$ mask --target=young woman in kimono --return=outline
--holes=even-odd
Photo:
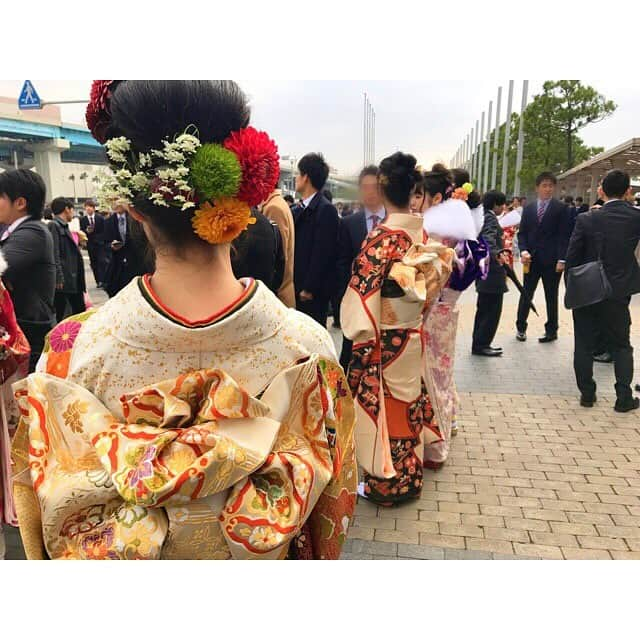
[[[390,506],[420,497],[423,483],[422,456],[423,445],[443,438],[433,421],[422,373],[423,347],[422,322],[430,305],[439,295],[450,274],[453,251],[439,243],[427,241],[420,216],[410,213],[410,195],[421,178],[413,156],[399,152],[381,161],[378,180],[387,216],[386,220],[370,232],[353,266],[352,276],[342,303],[342,325],[345,336],[354,342],[349,377],[349,385],[356,401],[356,438],[358,461],[365,471],[362,494],[371,501],[384,506]]]
[[[277,148],[269,136],[248,126],[250,112],[245,94],[232,81],[95,81],[86,120],[96,139],[105,144],[113,174],[101,187],[101,199],[125,206],[142,228],[157,257],[155,273],[135,279],[100,309],[68,319],[51,331],[36,374],[15,386],[21,417],[13,446],[15,498],[24,545],[28,558],[125,559],[338,558],[355,505],[357,482],[353,437],[354,407],[329,334],[309,318],[284,306],[262,282],[233,277],[229,244],[252,222],[251,209],[274,190],[279,172]]]
[[[13,383],[26,376],[28,372],[30,351],[29,343],[17,323],[11,298],[0,279],[0,559],[4,559],[5,551],[4,534],[2,530],[3,524],[18,526],[11,489],[11,475],[10,440],[17,425],[17,413],[11,387]],[[0,277],[7,267],[7,263],[0,252]]]
[[[424,329],[425,341],[424,375],[434,415],[442,437],[430,443],[425,442],[424,467],[438,469],[448,458],[451,438],[457,433],[456,417],[459,401],[454,375],[455,350],[459,312],[456,305],[461,293],[480,277],[486,277],[489,263],[489,253],[485,243],[478,237],[483,223],[478,224],[477,216],[478,208],[483,219],[479,195],[469,182],[469,175],[463,170],[455,170],[453,175],[443,166],[438,164],[424,174],[414,193],[412,208],[423,213],[425,229],[431,238],[441,241],[455,251],[451,278],[425,319]]]

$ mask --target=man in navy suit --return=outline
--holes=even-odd
[[[102,215],[96,212],[95,207],[95,203],[91,200],[87,200],[84,204],[85,214],[80,221],[80,226],[87,236],[87,247],[90,259],[91,268],[97,285],[100,287],[104,284],[105,273],[107,266],[105,240],[105,221]]]
[[[518,243],[525,272],[524,279],[524,293],[520,299],[517,318],[517,339],[522,342],[526,341],[527,321],[530,308],[538,283],[542,279],[545,295],[547,314],[547,321],[545,325],[545,335],[540,338],[538,342],[545,343],[557,340],[558,324],[558,290],[568,245],[570,221],[567,206],[553,197],[557,181],[552,172],[543,172],[536,179],[536,188],[537,198],[524,208],[518,235]]]
[[[341,300],[346,291],[351,277],[353,261],[359,253],[368,233],[384,220],[386,214],[379,191],[377,178],[378,168],[374,165],[369,165],[362,170],[359,177],[359,196],[363,209],[346,217],[342,218],[340,226],[337,263],[338,296]],[[340,360],[341,364],[346,372],[350,363],[352,347],[352,342],[344,337]]]

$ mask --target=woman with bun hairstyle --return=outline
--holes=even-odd
[[[436,421],[443,436],[441,440],[426,445],[424,453],[424,465],[429,468],[439,468],[447,461],[452,436],[457,433],[456,416],[460,404],[454,377],[455,350],[459,312],[456,305],[461,293],[479,278],[486,278],[490,256],[485,242],[478,237],[482,224],[478,226],[474,213],[479,206],[482,217],[480,194],[473,189],[466,171],[457,168],[450,173],[442,164],[435,164],[431,171],[424,173],[412,200],[412,207],[424,214],[425,229],[432,239],[439,240],[455,250],[452,276],[425,320],[424,331],[426,340],[424,374]]]
[[[95,138],[105,145],[112,173],[101,185],[100,198],[104,206],[123,205],[142,228],[155,254],[155,272],[134,280],[98,310],[67,319],[50,333],[36,373],[15,387],[22,415],[13,447],[17,513],[28,558],[125,559],[225,559],[338,558],[355,505],[357,482],[353,439],[354,407],[329,334],[311,319],[284,306],[262,282],[233,277],[229,244],[253,222],[251,210],[274,190],[280,169],[277,148],[268,135],[249,126],[250,111],[244,92],[232,81],[134,81],[94,81],[86,120]]]
[[[386,220],[370,232],[353,264],[352,276],[342,304],[342,325],[345,336],[354,342],[349,377],[349,385],[356,401],[356,440],[358,460],[365,472],[360,494],[381,506],[390,506],[420,497],[423,483],[422,452],[425,445],[443,438],[433,421],[422,372],[423,348],[422,324],[425,314],[449,278],[454,251],[439,243],[426,243],[421,216],[410,213],[410,195],[421,178],[414,156],[398,152],[382,161],[379,168],[378,182],[387,215]]]

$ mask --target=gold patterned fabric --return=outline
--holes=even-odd
[[[118,407],[108,406],[113,390],[100,397],[96,390],[75,381],[79,377],[74,365],[75,352],[89,323],[101,325],[109,316],[109,310],[69,320],[64,330],[52,335],[38,372],[14,387],[21,413],[20,426],[14,445],[16,497],[30,488],[37,499],[43,541],[48,557],[88,559],[283,558],[306,524],[311,528],[312,558],[338,558],[354,508],[356,476],[353,442],[353,411],[343,375],[334,359],[312,352],[298,348],[297,361],[277,371],[271,366],[271,380],[258,392],[250,391],[223,367],[179,370],[175,376],[134,389],[121,389]],[[297,313],[287,310],[260,286],[252,301],[223,319],[230,330],[255,301],[275,305],[273,311],[297,321]],[[263,339],[259,348],[278,348],[273,342],[289,343],[297,330],[294,326]],[[246,362],[254,364],[251,340],[244,344]],[[19,526],[33,532],[34,517]],[[211,360],[226,364],[231,361],[221,353]],[[29,557],[38,557],[37,544],[30,545]],[[140,311],[148,314],[149,306],[140,299]],[[58,376],[61,360],[67,375]],[[68,358],[48,357],[53,354],[68,353]],[[133,366],[134,376],[143,371]],[[256,366],[256,373],[268,376]]]

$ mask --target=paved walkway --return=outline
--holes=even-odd
[[[613,365],[595,364],[600,399],[593,409],[580,408],[572,368],[572,332],[570,312],[561,311],[561,338],[553,344],[539,345],[536,338],[543,334],[544,319],[531,318],[528,343],[519,343],[514,339],[517,294],[507,294],[501,326],[495,344],[504,347],[504,357],[493,359],[470,356],[470,342],[475,306],[475,292],[467,291],[461,300],[461,318],[456,359],[456,378],[461,396],[460,433],[454,441],[448,463],[438,472],[425,470],[425,487],[420,501],[396,509],[382,509],[360,500],[344,554],[346,559],[426,558],[484,558],[615,559],[640,558],[640,413],[621,415],[613,412]],[[640,305],[636,299],[632,305],[634,346],[640,347]],[[541,286],[535,303],[544,317]]]
[[[543,333],[544,318],[531,318],[528,343],[517,343],[513,335],[518,295],[507,294],[500,332],[495,344],[504,347],[504,357],[493,360],[470,356],[470,338],[475,306],[475,293],[471,289],[461,299],[461,317],[456,362],[456,375],[462,402],[460,433],[453,443],[449,461],[439,472],[425,471],[425,487],[420,501],[399,508],[382,509],[360,500],[343,556],[347,559],[519,559],[523,558],[582,559],[640,558],[640,413],[623,415],[613,413],[613,366],[595,364],[600,400],[594,409],[580,409],[572,369],[571,314],[561,309],[560,339],[553,344],[539,345],[536,338]],[[634,345],[640,348],[640,301],[635,300],[632,307]],[[23,557],[15,530],[7,535],[7,557]],[[544,317],[544,303],[541,286],[535,302]],[[101,301],[103,293],[92,291],[95,301]],[[337,346],[341,335],[333,330]]]

